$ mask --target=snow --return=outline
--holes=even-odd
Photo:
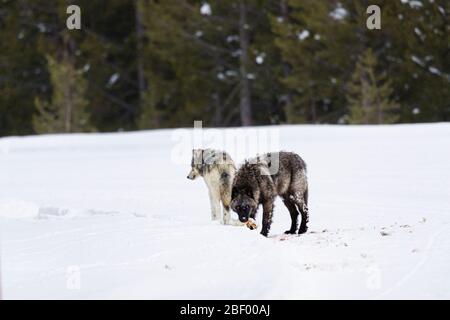
[[[114,85],[120,78],[120,74],[119,73],[115,73],[113,74],[112,74],[108,82],[107,86],[110,87]]]
[[[210,221],[208,192],[203,182],[186,180],[190,165],[189,156],[175,150],[180,147],[178,137],[191,130],[167,130],[130,133],[55,135],[0,139],[0,211],[2,291],[5,299],[101,299],[133,298],[224,299],[278,299],[347,298],[370,299],[387,298],[450,299],[450,150],[450,124],[384,126],[291,126],[269,127],[279,133],[280,149],[296,151],[307,161],[310,186],[310,228],[308,234],[287,237],[281,234],[290,224],[289,214],[281,201],[277,200],[270,238],[242,227],[226,226]],[[248,129],[207,130],[209,137],[238,132],[243,140]],[[239,163],[246,155],[229,150]],[[192,144],[183,145],[190,150]]]
[[[88,62],[85,66],[84,64],[83,71],[84,73],[88,72],[90,70],[91,66]]]
[[[230,35],[226,37],[226,41],[229,43],[234,42],[238,42],[239,40],[239,36],[237,35]]]
[[[401,0],[401,3],[405,4],[409,4],[410,7],[414,9],[419,9],[423,7],[423,3],[421,1],[417,0]],[[431,0],[428,1],[431,3],[433,3],[433,1]]]
[[[210,16],[212,14],[212,10],[210,5],[207,3],[203,3],[200,8],[200,12],[202,16],[203,15]]]
[[[220,71],[217,75],[217,78],[220,80],[224,80],[226,78],[224,74],[221,72]]]
[[[442,74],[439,69],[435,68],[437,67],[430,66],[429,69],[429,71],[433,74],[438,75],[442,75]]]
[[[411,55],[411,60],[415,63],[423,67],[424,65],[425,67],[425,64],[421,59],[414,55]]]
[[[226,76],[231,77],[236,77],[238,74],[238,72],[234,70],[228,70],[225,72]]]
[[[263,53],[258,55],[257,55],[255,59],[255,62],[260,65],[264,63],[265,59],[265,54]]]
[[[302,32],[298,34],[298,37],[300,41],[302,41],[309,37],[310,33],[308,30],[303,30]]]
[[[234,50],[231,54],[231,56],[237,58],[235,57],[240,57],[242,54],[242,50],[240,49],[236,49],[238,50]]]
[[[421,36],[422,38],[423,34],[417,26],[416,28],[415,26],[414,31],[420,38]]]
[[[38,28],[41,33],[45,33],[47,30],[47,28],[45,24],[41,23],[37,23],[36,27]]]
[[[339,4],[332,12],[330,12],[329,16],[336,20],[340,20],[345,19],[348,15],[348,11]]]

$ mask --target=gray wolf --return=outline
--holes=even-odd
[[[307,224],[309,219],[308,212],[308,185],[306,173],[306,164],[300,156],[294,153],[288,152],[277,152],[261,155],[254,159],[248,160],[239,168],[234,179],[232,190],[231,208],[238,214],[240,221],[245,223],[250,219],[254,219],[260,204],[263,206],[263,220],[261,234],[267,237],[271,227],[274,202],[277,196],[281,197],[291,216],[291,228],[284,233],[291,234],[296,234],[298,226],[298,217],[301,213],[301,223],[297,233],[301,234],[307,231]],[[275,164],[278,170],[270,170]]]
[[[231,219],[230,207],[232,183],[236,173],[236,167],[230,155],[223,151],[208,149],[195,149],[192,151],[191,170],[186,178],[193,180],[200,176],[203,177],[208,189],[211,207],[211,216],[212,220],[220,220],[223,225],[244,225],[238,221]]]

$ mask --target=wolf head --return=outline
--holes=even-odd
[[[237,213],[240,221],[246,223],[250,218],[254,218],[257,211],[258,206],[258,202],[254,198],[253,190],[249,186],[245,187],[234,186],[232,190],[232,199],[230,205],[231,209]]]
[[[187,178],[193,180],[199,176],[203,176],[213,165],[226,163],[227,159],[228,161],[227,155],[225,152],[209,149],[193,149],[192,152],[191,166],[191,170]]]
[[[191,170],[187,177],[188,179],[193,180],[200,176],[203,176],[205,167],[203,156],[205,150],[201,149],[194,149],[193,151],[192,149]]]
[[[234,167],[234,163],[230,156],[226,152],[217,150],[209,149],[194,149],[192,151],[191,170],[187,177],[189,179],[194,180],[199,176],[203,176],[216,165],[230,165]]]

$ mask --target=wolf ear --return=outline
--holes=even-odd
[[[195,157],[203,157],[203,150],[201,149],[192,149],[192,155]]]
[[[203,151],[203,163],[207,165],[209,165],[217,163],[216,152],[213,150],[207,149]]]

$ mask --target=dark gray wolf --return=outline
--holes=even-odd
[[[245,223],[250,219],[254,219],[259,205],[261,204],[263,208],[263,221],[261,234],[267,236],[271,227],[274,204],[276,196],[280,196],[290,213],[292,222],[290,229],[284,232],[288,234],[296,234],[298,226],[298,220],[299,212],[301,215],[301,223],[297,233],[301,234],[307,232],[308,214],[308,185],[306,173],[306,164],[300,156],[294,153],[288,152],[279,152],[275,153],[269,153],[247,161],[239,169],[235,177],[233,184],[231,206],[232,210],[238,213],[240,221]]]
[[[212,220],[220,220],[222,224],[243,225],[243,224],[236,220],[231,219],[230,208],[232,182],[235,176],[236,168],[233,160],[226,152],[217,150],[207,149],[196,149],[192,151],[191,170],[186,178],[193,180],[200,176],[203,177],[208,189],[211,206],[211,214]],[[221,214],[223,208],[223,215]]]

